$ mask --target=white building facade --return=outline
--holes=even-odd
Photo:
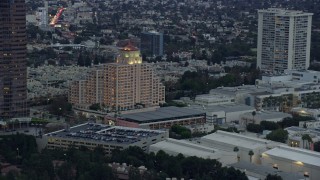
[[[292,69],[303,70],[309,68],[310,54],[311,33],[312,13],[306,13],[299,11],[295,11],[272,8],[264,10],[258,10],[258,35],[257,58],[257,67],[265,71],[273,73],[280,73],[287,69]]]

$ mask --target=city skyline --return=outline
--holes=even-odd
[[[5,0],[0,3],[0,179],[53,179],[80,180],[84,179],[137,180],[176,180],[189,179],[246,180],[251,179],[276,180],[317,180],[320,175],[320,56],[318,52],[320,48],[320,0],[304,1],[295,0],[279,1],[226,0],[222,1],[192,0],[71,0],[39,0]]]

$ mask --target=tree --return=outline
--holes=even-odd
[[[303,148],[310,149],[310,143],[314,142],[312,140],[312,139],[309,134],[303,134],[301,138],[303,141]]]
[[[179,138],[184,139],[191,138],[191,132],[188,128],[178,125],[173,125],[170,129],[170,136],[174,138],[181,139]]]
[[[320,141],[316,142],[314,144],[314,151],[320,152]]]
[[[91,66],[92,61],[90,57],[88,55],[85,59],[85,66],[87,67]]]
[[[142,180],[142,177],[138,168],[134,167],[131,167],[129,171],[129,180]]]
[[[314,118],[309,116],[300,116],[295,114],[294,113],[292,118],[290,117],[285,118],[280,122],[278,122],[278,123],[282,129],[286,128],[287,127],[295,126],[299,126],[299,122],[303,121],[307,121],[314,120]]]
[[[263,129],[262,129],[261,125],[252,123],[249,123],[247,126],[247,130],[250,132],[258,133],[262,133]]]
[[[265,130],[275,130],[279,128],[280,128],[278,124],[274,122],[265,121],[261,121],[260,124],[264,131]]]
[[[240,161],[240,157],[238,153],[239,149],[238,147],[234,147],[233,151],[237,153],[237,157],[238,163]]]
[[[270,133],[266,136],[266,139],[278,142],[285,143],[287,141],[288,137],[288,131],[282,129],[278,129],[276,130],[275,130]]]
[[[255,123],[255,122],[254,118],[256,114],[256,111],[253,111],[252,114],[253,119],[253,123]]]
[[[248,154],[250,157],[250,161],[252,164],[252,157],[254,154],[254,153],[251,149]]]
[[[264,179],[267,180],[282,180],[282,177],[278,175],[274,174],[275,175],[268,174],[266,178]]]
[[[80,66],[85,66],[85,64],[84,55],[81,53],[80,53],[78,58],[77,65]]]
[[[51,114],[54,114],[60,116],[68,112],[71,112],[72,110],[72,105],[68,102],[66,97],[57,97],[53,99],[52,98],[52,102],[48,109]]]
[[[74,177],[72,171],[72,164],[70,162],[66,162],[62,164],[57,170],[57,175],[62,179],[66,180],[70,180],[74,179]]]
[[[98,103],[94,103],[96,104],[93,104],[90,106],[89,107],[90,110],[95,110],[96,111],[101,110],[100,104]]]

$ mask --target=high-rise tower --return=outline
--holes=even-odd
[[[147,56],[163,56],[163,33],[158,32],[154,31],[149,31],[151,32],[143,32],[141,35],[141,53]]]
[[[310,55],[311,33],[312,13],[306,13],[299,11],[295,11],[272,8],[265,10],[258,10],[258,34],[257,57],[257,65],[261,70],[273,73],[282,73],[286,69],[304,70],[308,68],[310,63]]]
[[[28,115],[27,96],[27,76],[26,53],[26,13],[25,0],[1,0],[0,3],[0,119],[6,119],[16,117],[24,117]]]

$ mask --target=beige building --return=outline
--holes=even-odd
[[[294,173],[298,173],[302,175],[309,180],[318,180],[320,176],[320,153],[303,149],[285,146],[282,145],[262,153],[261,161],[263,166],[272,167],[280,171]]]
[[[137,48],[129,44],[123,48],[121,48],[115,63],[111,63],[100,66],[88,75],[87,79],[84,81],[76,81],[71,85],[69,93],[69,101],[74,104],[91,104],[98,103],[103,104],[113,109],[125,110],[132,109],[137,105],[141,105],[145,107],[157,106],[158,105],[165,102],[165,88],[157,77],[150,65],[142,63],[142,60],[140,52]]]

